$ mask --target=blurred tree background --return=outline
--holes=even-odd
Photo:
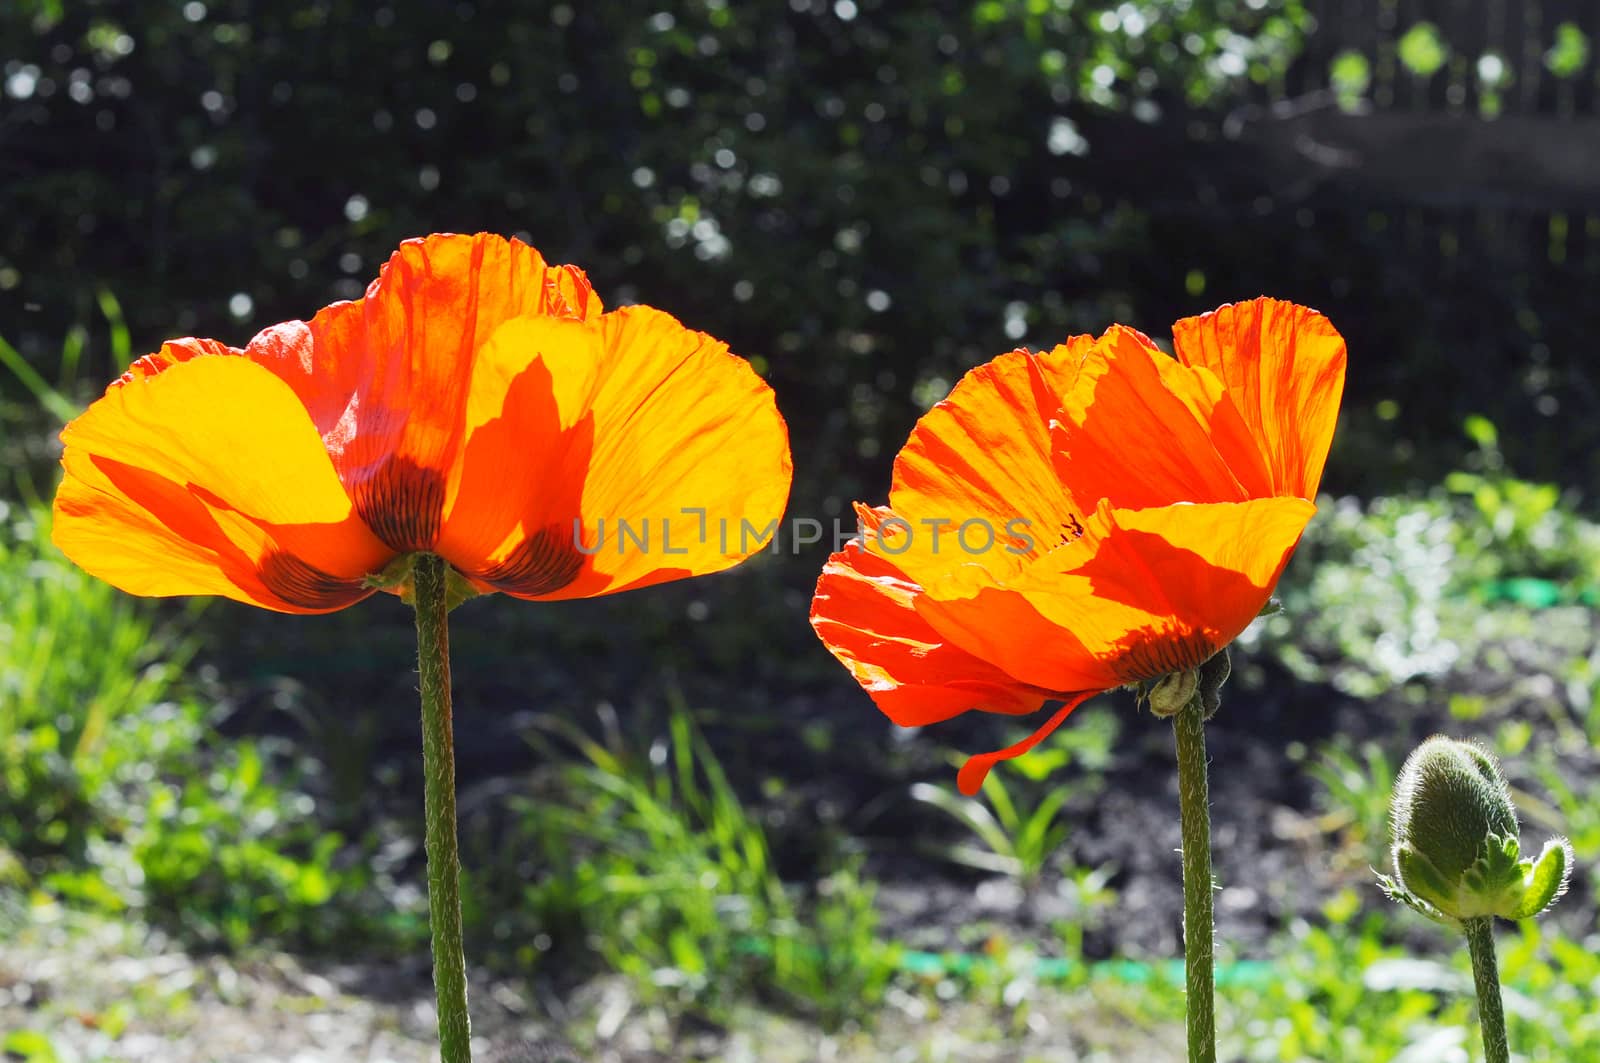
[[[1537,183],[1542,158],[1593,139],[1592,5],[1306,0],[985,0],[908,4],[858,0],[374,4],[349,0],[18,0],[1,11],[0,326],[34,360],[52,360],[67,327],[93,319],[100,288],[122,301],[137,351],[182,333],[244,341],[257,328],[358,294],[399,239],[435,230],[520,233],[553,260],[580,263],[610,301],[649,301],[726,340],[767,372],[793,425],[800,477],[795,513],[837,514],[848,497],[881,495],[886,463],[917,415],[968,367],[1019,343],[1043,347],[1121,319],[1160,336],[1174,317],[1266,291],[1323,308],[1348,336],[1354,356],[1348,422],[1330,486],[1369,489],[1436,477],[1455,466],[1462,414],[1476,410],[1504,428],[1511,465],[1527,473],[1592,487],[1598,426],[1573,414],[1596,400],[1587,294],[1600,264],[1600,205],[1590,181]],[[1497,130],[1518,164],[1478,173],[1468,156],[1385,125],[1387,141],[1347,131],[1400,117],[1468,136]],[[100,346],[84,369],[95,379],[114,371]],[[1516,120],[1549,119],[1520,140]]]

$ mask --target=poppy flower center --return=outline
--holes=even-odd
[[[1196,668],[1217,653],[1218,649],[1203,631],[1193,630],[1181,633],[1172,631],[1160,633],[1145,632],[1137,633],[1111,666],[1123,686],[1151,681],[1171,674]]]
[[[1086,530],[1076,514],[1069,513],[1066,520],[1059,524],[1062,534],[1058,545],[1065,545],[1081,538]]]
[[[289,553],[273,549],[259,561],[259,573],[262,583],[286,602],[308,609],[326,609],[337,608],[349,603],[354,595],[364,593],[362,580],[334,576]]]
[[[353,485],[351,493],[356,511],[381,541],[399,553],[430,551],[437,540],[442,519],[445,495],[444,477],[439,471],[425,468],[410,458],[399,456],[387,459],[373,476]]]

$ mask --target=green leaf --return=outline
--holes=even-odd
[[[1554,42],[1544,57],[1546,67],[1559,78],[1570,78],[1579,73],[1589,61],[1589,41],[1582,29],[1572,22],[1563,22],[1556,27]]]
[[[1436,26],[1429,22],[1423,21],[1413,26],[1398,42],[1398,53],[1401,63],[1414,74],[1420,77],[1430,77],[1444,66],[1449,54],[1448,46],[1441,37]]]
[[[81,410],[45,380],[22,356],[17,350],[4,340],[0,338],[0,365],[4,365],[35,397],[55,418],[64,423],[73,419]]]
[[[1523,883],[1523,894],[1518,904],[1511,910],[1500,914],[1509,919],[1516,920],[1532,917],[1546,911],[1566,892],[1572,868],[1573,856],[1570,844],[1563,838],[1556,838],[1546,843],[1537,860],[1533,861]]]
[[[978,802],[932,784],[918,783],[912,786],[910,795],[913,799],[936,807],[962,822],[987,845],[992,852],[1003,857],[1014,857],[1012,842],[1008,834],[990,811]]]
[[[6,1053],[21,1056],[23,1063],[57,1063],[59,1058],[48,1036],[42,1032],[30,1029],[23,1029],[10,1032],[0,1046]]]
[[[109,326],[111,351],[115,364],[126,366],[134,360],[132,352],[131,336],[120,303],[109,289],[101,288],[96,291],[96,299],[99,307]]]
[[[1463,429],[1466,435],[1481,447],[1488,449],[1496,447],[1498,440],[1497,430],[1492,421],[1481,415],[1473,414],[1467,416],[1463,422]]]
[[[1347,50],[1338,54],[1333,60],[1330,67],[1330,80],[1335,91],[1342,101],[1348,97],[1352,100],[1365,94],[1371,83],[1371,64],[1365,55],[1353,50]]]

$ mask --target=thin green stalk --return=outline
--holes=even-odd
[[[1509,1063],[1510,1057],[1493,936],[1492,917],[1483,916],[1464,920],[1463,926],[1471,958],[1478,1000],[1486,1063]]]
[[[422,717],[425,782],[425,839],[429,888],[430,924],[442,1063],[470,1063],[470,1031],[459,884],[460,866],[458,851],[447,613],[447,566],[441,558],[427,553],[416,557],[413,569]]]
[[[1184,897],[1184,943],[1186,978],[1186,1020],[1189,1063],[1216,1063],[1214,1000],[1214,921],[1210,834],[1209,799],[1202,700],[1197,693],[1173,718],[1178,766]]]

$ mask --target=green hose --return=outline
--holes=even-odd
[[[1600,588],[1592,586],[1579,587],[1542,578],[1520,577],[1486,582],[1476,587],[1476,594],[1483,602],[1507,602],[1530,609],[1543,609],[1565,604],[1577,604],[1593,607],[1600,606]]]
[[[1128,959],[1115,959],[1088,963],[1067,957],[1035,957],[1026,972],[1042,983],[1068,982],[1086,972],[1090,979],[1100,978],[1133,984],[1169,982],[1181,989],[1185,978],[1184,961],[1179,959],[1148,962]],[[965,978],[980,974],[992,977],[1018,972],[1010,965],[1003,965],[991,956],[962,952],[935,952],[905,949],[898,952],[896,964],[897,971],[922,979]],[[1219,986],[1264,986],[1272,980],[1273,965],[1269,961],[1242,960],[1217,965],[1216,980]],[[746,936],[736,942],[735,949],[748,955],[771,956],[772,948],[769,940]],[[815,948],[804,950],[816,954]]]
[[[1134,984],[1165,980],[1181,987],[1184,980],[1184,965],[1181,959],[1150,962],[1120,959],[1090,963],[1063,957],[1040,957],[1034,961],[1032,973],[1037,980],[1047,983],[1069,981],[1086,969],[1090,978],[1105,978]],[[1001,967],[992,957],[962,953],[938,953],[908,950],[899,955],[898,968],[905,973],[924,978],[938,978],[950,976],[969,976],[975,972],[1000,973]],[[1272,965],[1267,961],[1245,960],[1217,965],[1216,978],[1218,985],[1258,986],[1268,984],[1272,976]]]

